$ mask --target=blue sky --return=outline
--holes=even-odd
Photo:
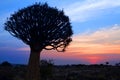
[[[8,32],[3,29],[5,21],[6,21],[7,17],[8,17],[16,11],[17,11],[22,8],[33,4],[36,2],[47,2],[49,6],[56,7],[59,9],[63,9],[66,15],[68,15],[71,21],[71,25],[73,26],[73,31],[74,33],[73,38],[73,42],[70,47],[71,51],[73,49],[72,45],[73,46],[81,48],[83,46],[75,46],[76,42],[79,45],[83,45],[83,43],[88,43],[89,40],[89,44],[84,44],[85,47],[93,46],[93,44],[97,43],[97,45],[95,46],[100,47],[95,50],[103,50],[98,44],[100,45],[105,44],[109,44],[109,48],[114,46],[115,48],[112,53],[109,53],[105,51],[100,53],[97,52],[96,54],[94,52],[90,54],[94,54],[97,55],[97,54],[101,54],[105,53],[109,54],[113,54],[115,53],[120,59],[120,52],[118,49],[118,44],[120,44],[120,35],[119,37],[120,31],[120,0],[11,0],[2,0],[0,4],[0,40],[0,62],[7,60],[13,63],[27,63],[27,62],[29,55],[29,50],[27,45],[26,45],[21,41],[11,36]],[[70,58],[66,60],[66,63],[70,63],[71,62],[76,63],[80,63],[85,61],[80,58],[81,59],[77,60]],[[59,64],[60,63],[61,65],[64,61],[63,60],[63,58],[59,57],[59,59],[53,57],[49,57],[50,55],[45,54],[48,56],[48,58],[52,58],[56,60],[55,62]],[[89,54],[84,51],[83,51],[85,55]],[[69,51],[65,53],[64,54],[70,53]],[[75,52],[78,50],[75,50],[71,52]],[[89,51],[93,49],[87,49]],[[46,55],[43,55],[43,59],[45,56]],[[90,63],[88,62],[90,61],[86,62],[84,63]],[[60,53],[59,56],[61,56]],[[108,49],[108,46],[106,46],[107,47]]]

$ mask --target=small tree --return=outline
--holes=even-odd
[[[109,65],[109,62],[106,62],[106,65]]]
[[[10,62],[5,61],[1,63],[1,66],[6,67],[12,67],[12,64],[8,63]]]
[[[72,41],[71,36],[73,34],[72,31],[68,16],[64,15],[64,12],[56,8],[50,7],[46,4],[48,3],[43,4],[39,3],[36,3],[36,4],[29,6],[25,8],[21,9],[17,12],[16,12],[10,16],[5,24],[5,30],[6,30],[13,36],[21,40],[25,43],[30,46],[30,51],[31,49],[30,56],[28,65],[27,80],[40,80],[40,67],[39,69],[40,61],[40,53],[43,49],[50,50],[55,49],[53,50],[61,51],[65,51],[65,49],[69,44]]]

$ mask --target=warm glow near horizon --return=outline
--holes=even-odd
[[[88,34],[89,33],[85,34],[81,34],[80,36],[80,34],[76,36],[73,36],[73,41],[70,46],[69,46],[67,51],[70,52],[74,52],[86,54],[86,53],[89,54],[120,54],[120,35],[119,37],[120,31],[120,26],[116,26],[116,25],[112,27],[111,28],[99,30],[95,32]]]
[[[85,53],[90,54],[114,54],[112,53],[116,54],[120,54],[120,45],[106,45],[102,44],[104,45],[100,44],[78,44],[80,43],[76,44],[79,46],[74,47],[72,47],[72,45],[69,47],[67,51],[68,52],[77,52],[78,53],[79,52],[83,54],[87,54]],[[74,43],[73,45],[74,46]]]

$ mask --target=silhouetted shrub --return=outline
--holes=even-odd
[[[53,65],[54,67],[52,60],[41,60],[41,71],[40,69],[41,75],[41,79],[44,80],[49,80],[47,79],[52,78],[53,72]]]
[[[8,67],[12,67],[12,64],[8,63],[10,62],[5,61],[1,63],[1,66],[3,66],[6,67],[4,66]]]

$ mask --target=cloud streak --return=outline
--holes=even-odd
[[[118,25],[114,25],[114,26],[107,28],[103,28],[91,33],[80,34],[73,37],[73,42],[69,48],[67,49],[69,49],[68,52],[74,52],[86,54],[110,54],[114,53],[116,54],[120,54],[120,48],[119,50],[120,46],[120,35],[119,37],[120,31],[120,26]]]
[[[77,1],[76,2],[71,4],[72,5],[68,5],[65,9],[65,13],[69,16],[70,16],[71,20],[74,21],[81,22],[86,21],[92,19],[93,19],[102,15],[104,15],[112,12],[110,11],[113,10],[115,8],[120,7],[120,0],[115,0],[117,1],[111,0],[85,0],[81,2]]]

